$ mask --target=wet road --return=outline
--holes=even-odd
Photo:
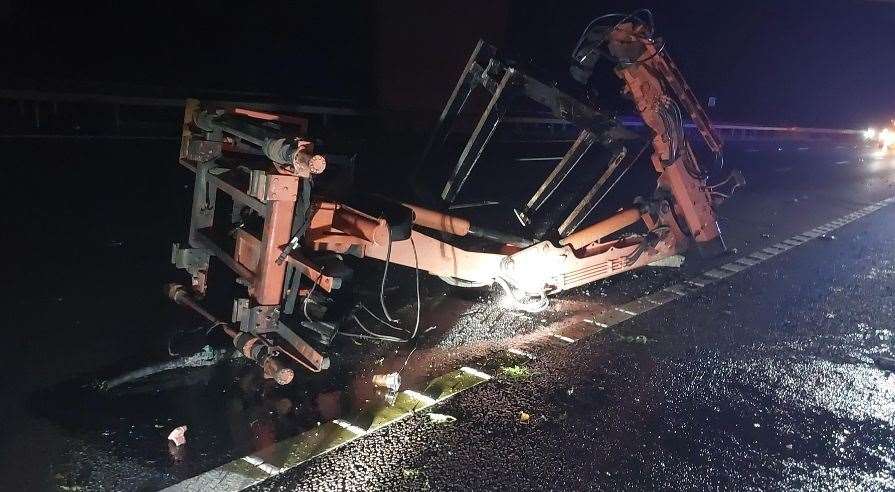
[[[91,390],[88,383],[153,360],[165,358],[165,336],[194,329],[177,313],[149,296],[161,281],[143,293],[152,312],[126,323],[128,310],[115,310],[115,296],[135,293],[89,292],[107,310],[83,331],[103,336],[81,344],[71,353],[25,345],[23,360],[45,362],[16,381],[5,382],[4,419],[15,424],[2,438],[4,488],[157,489],[176,483],[334,419],[349,419],[362,407],[382,404],[367,382],[372,373],[403,369],[406,388],[421,388],[434,377],[468,364],[496,376],[426,411],[376,431],[260,483],[257,490],[581,489],[716,488],[895,489],[895,376],[873,364],[873,356],[892,355],[892,314],[895,304],[895,207],[889,206],[841,227],[830,240],[813,240],[737,274],[571,343],[551,339],[548,334],[658,291],[732,259],[700,260],[690,256],[682,269],[645,269],[559,296],[547,312],[534,316],[507,313],[489,293],[460,295],[432,282],[424,282],[424,328],[434,327],[411,355],[411,347],[380,346],[368,353],[346,340],[333,348],[343,356],[327,377],[304,377],[289,389],[259,385],[253,369],[237,362],[183,371],[109,393]],[[739,148],[727,160],[743,168],[751,185],[720,210],[729,246],[745,255],[895,195],[895,160],[864,158],[854,149],[788,147]],[[137,246],[107,260],[124,272],[137,258],[145,259],[132,283],[141,285],[171,273],[149,259],[172,237],[140,241],[142,232],[120,240]],[[79,319],[91,313],[76,303],[65,308],[23,309],[10,320],[20,325]],[[187,447],[171,450],[163,437],[181,423],[189,426]],[[181,234],[181,224],[158,223],[154,230]],[[523,347],[535,357],[507,357],[508,347]],[[58,297],[78,296],[76,285],[63,283]],[[453,416],[453,422],[433,422],[430,412]],[[395,281],[406,286],[413,277],[399,271]],[[172,172],[169,191],[175,194],[178,174]]]

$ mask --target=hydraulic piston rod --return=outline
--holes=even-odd
[[[165,291],[169,298],[177,304],[189,308],[216,325],[220,325],[225,333],[232,338],[234,347],[244,356],[256,362],[264,370],[265,378],[274,379],[279,385],[285,385],[290,383],[294,377],[294,371],[277,360],[270,351],[270,345],[254,335],[233,329],[228,323],[222,321],[206,310],[194,300],[183,286],[175,283],[166,284]]]

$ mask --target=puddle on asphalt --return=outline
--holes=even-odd
[[[447,373],[473,358],[488,355],[488,344],[528,333],[569,317],[606,308],[609,300],[631,298],[674,280],[678,270],[650,269],[626,274],[624,280],[612,279],[556,296],[547,311],[533,314],[510,311],[501,305],[499,293],[487,290],[459,296],[435,289],[425,301],[420,330],[426,332],[418,346],[341,339],[328,349],[333,366],[322,374],[297,373],[294,383],[284,388],[263,379],[255,366],[244,359],[229,359],[212,366],[172,370],[105,391],[96,389],[94,381],[115,376],[107,370],[63,384],[31,398],[31,409],[92,448],[111,454],[118,463],[138,463],[145,483],[164,487],[260,450],[338,418],[382,406],[385,393],[371,385],[372,375],[400,372],[404,382],[402,389],[424,387],[432,377]],[[93,482],[104,483],[103,473],[120,474],[120,470],[97,470],[89,452],[74,452],[71,459],[83,461],[70,465]],[[186,444],[177,448],[166,439],[169,433],[180,425],[187,425]],[[397,312],[406,317],[416,309],[411,301]]]

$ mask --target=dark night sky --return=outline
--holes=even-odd
[[[10,86],[33,80],[46,86],[65,81],[91,81],[188,88],[269,92],[293,97],[297,94],[346,98],[368,104],[376,99],[376,56],[382,30],[399,31],[421,21],[446,30],[476,13],[475,2],[455,2],[457,15],[420,19],[418,8],[403,18],[393,2],[386,17],[378,2],[243,2],[222,6],[209,2],[187,1],[164,3],[113,2],[44,4],[5,1],[0,8],[2,85]],[[895,100],[890,89],[895,79],[895,3],[841,0],[724,2],[720,1],[570,1],[511,2],[505,18],[494,22],[505,26],[503,44],[548,68],[564,70],[568,51],[589,19],[603,13],[649,7],[655,12],[658,31],[668,39],[669,49],[699,96],[717,95],[721,118],[741,121],[809,126],[858,127],[895,116]],[[414,60],[440,54],[406,47],[407,77],[413,77]],[[456,46],[444,49],[449,73],[457,73],[465,60],[456,58]],[[452,79],[429,90],[446,98]]]

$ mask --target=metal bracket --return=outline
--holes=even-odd
[[[240,330],[258,336],[276,334],[290,346],[277,346],[278,350],[284,353],[296,361],[314,371],[325,369],[329,366],[329,359],[324,357],[291,329],[279,320],[280,312],[279,306],[273,306],[261,305],[249,308],[249,299],[235,299],[232,320],[239,323]]]
[[[186,159],[200,163],[211,161],[221,156],[222,150],[222,143],[205,140],[200,140],[190,139],[187,149]]]
[[[197,292],[204,295],[206,288],[206,282],[209,265],[209,261],[211,254],[208,250],[199,248],[181,248],[179,243],[172,244],[171,262],[176,268],[186,270],[191,276],[193,289]]]
[[[263,202],[272,201],[296,201],[298,194],[299,178],[295,176],[291,176],[271,174],[261,170],[253,170],[250,175],[250,179],[249,188],[247,194]]]

